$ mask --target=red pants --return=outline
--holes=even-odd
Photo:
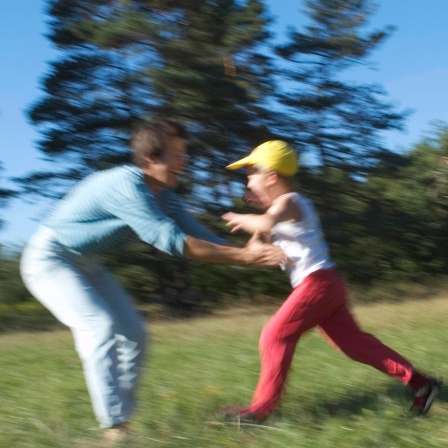
[[[289,370],[296,345],[302,334],[318,325],[333,344],[353,360],[370,365],[378,370],[395,377],[405,384],[409,384],[414,371],[413,367],[408,361],[370,334],[362,332],[347,307],[345,285],[335,270],[330,269],[316,271],[307,277],[300,285],[296,287],[274,316],[270,320],[264,328],[260,338],[261,368],[260,378],[253,397],[252,404],[239,412],[252,412],[256,418],[263,419],[275,409],[278,402]]]

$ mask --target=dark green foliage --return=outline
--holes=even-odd
[[[211,229],[227,237],[219,216],[230,208],[243,212],[249,209],[240,201],[244,188],[244,172],[229,173],[223,168],[259,143],[271,138],[283,138],[295,143],[305,161],[299,175],[302,190],[315,201],[334,257],[349,281],[368,285],[373,282],[420,278],[447,272],[447,169],[447,132],[443,129],[405,154],[396,155],[383,145],[382,132],[402,127],[406,113],[395,112],[380,86],[354,84],[345,79],[349,69],[367,62],[373,51],[389,37],[393,28],[365,31],[375,3],[368,0],[307,0],[308,27],[290,32],[287,42],[279,44],[274,52],[269,47],[270,19],[262,1],[208,0],[193,1],[117,0],[50,0],[50,39],[61,52],[59,59],[51,63],[43,82],[44,94],[29,110],[30,121],[42,131],[37,147],[50,163],[47,172],[34,172],[17,181],[23,192],[58,197],[76,180],[93,171],[129,161],[128,138],[132,126],[140,120],[164,115],[185,123],[190,131],[190,164],[181,192],[192,211]],[[182,295],[208,294],[254,300],[261,295],[285,297],[289,289],[288,281],[278,269],[219,266],[168,259],[137,241],[118,255],[104,257],[113,271],[138,302],[167,298],[160,280],[172,272],[171,285],[188,283],[187,291],[179,286]],[[236,234],[232,239],[242,246],[247,238]]]
[[[48,37],[62,52],[59,60],[53,62],[43,84],[46,93],[29,111],[30,120],[41,129],[43,137],[38,148],[53,165],[47,172],[35,172],[19,180],[23,193],[34,193],[57,197],[64,193],[70,184],[94,170],[103,169],[129,160],[127,143],[131,126],[141,119],[166,116],[183,122],[192,130],[189,150],[191,158],[187,179],[196,183],[194,188],[187,186],[192,209],[211,213],[215,207],[220,211],[223,203],[231,194],[224,166],[257,143],[273,136],[268,126],[277,116],[265,106],[273,87],[271,60],[261,50],[268,37],[267,27],[269,20],[262,2],[255,0],[240,2],[230,0],[189,2],[131,1],[66,1],[52,0],[49,4],[51,30]],[[157,265],[165,266],[168,260],[146,248],[134,243],[118,257],[107,257],[112,268],[137,300],[144,300],[160,287],[160,276],[157,272]]]
[[[365,175],[367,168],[375,165],[380,154],[385,150],[381,144],[380,133],[385,130],[401,128],[404,114],[394,111],[390,103],[384,100],[385,93],[381,87],[376,85],[359,85],[343,79],[347,70],[359,64],[365,64],[368,57],[391,33],[391,27],[369,33],[364,30],[374,9],[372,0],[307,0],[305,12],[312,20],[304,32],[289,31],[289,43],[277,46],[277,53],[284,61],[281,71],[286,71],[288,80],[279,96],[280,101],[290,118],[291,134],[303,154],[307,154],[312,162],[325,175],[332,166],[352,175]]]
[[[26,289],[20,277],[19,268],[19,253],[8,254],[0,245],[0,304],[15,304],[24,302],[30,300],[30,295]]]
[[[14,197],[17,193],[16,191],[9,189],[11,188],[2,187],[0,183],[0,211],[1,213],[5,207],[6,209],[7,202]],[[2,227],[4,223],[4,222],[2,218],[2,212],[0,215],[0,231]],[[0,175],[3,170],[2,164],[0,161]],[[0,179],[1,181],[1,176]]]
[[[266,296],[275,297],[281,301],[290,291],[289,282],[279,268],[265,269],[243,266],[216,265],[190,261],[182,258],[173,258],[158,251],[137,240],[118,254],[114,253],[103,255],[102,259],[138,303],[159,305],[171,315],[197,315],[233,302],[255,302]],[[240,246],[244,245],[248,238],[245,234],[230,238],[232,242]],[[222,225],[217,225],[218,217],[213,218],[208,214],[208,219],[213,220],[216,233],[222,233]]]
[[[342,205],[340,213],[335,207],[333,218],[341,220],[340,225],[335,225],[336,232],[332,231],[328,213],[323,214],[328,228],[329,239],[333,242],[335,254],[342,268],[352,280],[365,282],[410,280],[425,281],[428,276],[445,275],[448,265],[448,259],[446,251],[448,244],[447,232],[448,216],[446,205],[445,187],[448,180],[445,162],[448,153],[447,136],[448,128],[440,128],[435,131],[433,136],[416,145],[408,154],[393,158],[386,156],[383,160],[369,175],[365,182],[357,182],[357,194]]]
[[[60,195],[67,187],[67,181],[78,179],[93,170],[102,169],[129,159],[127,143],[132,124],[142,119],[161,115],[182,121],[192,130],[190,173],[202,172],[194,178],[201,186],[193,202],[205,196],[213,198],[203,202],[214,203],[228,194],[221,188],[226,176],[223,167],[247,148],[273,135],[267,124],[277,116],[265,106],[273,87],[271,61],[260,50],[269,36],[266,28],[269,22],[262,1],[250,0],[244,3],[230,0],[189,2],[129,1],[64,1],[54,0],[49,3],[51,31],[49,37],[63,53],[60,60],[53,62],[44,82],[45,96],[30,108],[30,120],[42,129],[43,138],[38,146],[48,159],[59,164],[45,173],[35,173],[21,179],[24,191],[37,194],[44,185],[46,194]]]
[[[75,181],[93,171],[129,161],[128,139],[132,124],[148,115],[154,106],[154,101],[145,72],[155,57],[145,43],[130,41],[127,49],[117,49],[115,45],[100,45],[87,33],[101,33],[101,24],[124,14],[125,4],[117,1],[62,1],[54,0],[49,2],[49,9],[51,30],[49,36],[52,42],[63,52],[63,56],[50,64],[50,70],[42,83],[46,94],[29,109],[29,116],[33,124],[39,126],[43,137],[38,143],[38,148],[53,165],[47,172],[33,173],[18,180],[26,193],[43,194],[59,197]]]

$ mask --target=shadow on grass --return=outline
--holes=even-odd
[[[448,401],[448,384],[446,380],[442,378],[439,379],[442,380],[444,384],[439,394],[436,399],[436,401],[447,403]]]
[[[364,412],[365,410],[369,410],[373,411],[378,409],[379,398],[378,397],[378,393],[372,392],[363,392],[338,400],[332,400],[321,403],[322,408],[325,408],[330,416],[345,415],[358,414]]]
[[[411,417],[409,410],[413,400],[413,396],[409,388],[404,387],[401,383],[397,382],[385,387],[381,387],[371,390],[353,390],[348,393],[337,398],[327,399],[321,397],[317,397],[312,406],[307,406],[306,413],[316,424],[327,418],[342,416],[346,417],[351,416],[381,412],[381,409],[387,408],[387,403],[395,402],[394,407],[398,404],[403,406],[403,416],[407,416]],[[434,402],[448,403],[448,389],[446,385],[441,391]]]

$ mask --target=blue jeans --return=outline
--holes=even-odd
[[[75,254],[57,242],[51,230],[41,226],[24,249],[21,260],[21,273],[25,284],[33,296],[45,306],[61,322],[71,328],[77,352],[82,362],[87,385],[95,414],[100,424],[104,428],[129,420],[134,409],[136,386],[142,364],[146,335],[144,324],[136,311],[128,294],[104,268],[92,258]]]

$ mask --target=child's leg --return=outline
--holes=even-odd
[[[297,287],[293,291],[281,307],[264,328],[260,339],[261,369],[259,380],[250,406],[241,410],[240,413],[251,413],[255,419],[263,419],[275,409],[280,398],[297,342],[303,333],[317,325],[328,317],[338,307],[345,301],[345,289],[332,270],[321,270],[310,275]]]
[[[412,364],[392,349],[382,343],[372,335],[362,331],[351,314],[346,305],[344,305],[320,325],[323,331],[329,338],[341,351],[354,360],[372,366],[378,370],[396,378],[406,385],[410,386],[414,394],[414,400],[410,411],[416,415],[422,416],[426,415],[442,386],[442,382],[426,376],[415,370]]]
[[[414,369],[411,363],[389,347],[385,345],[372,335],[361,330],[348,308],[345,305],[340,308],[320,325],[323,331],[334,345],[350,358],[361,363],[367,364],[386,374],[393,376],[405,384],[409,384],[414,373]]]

